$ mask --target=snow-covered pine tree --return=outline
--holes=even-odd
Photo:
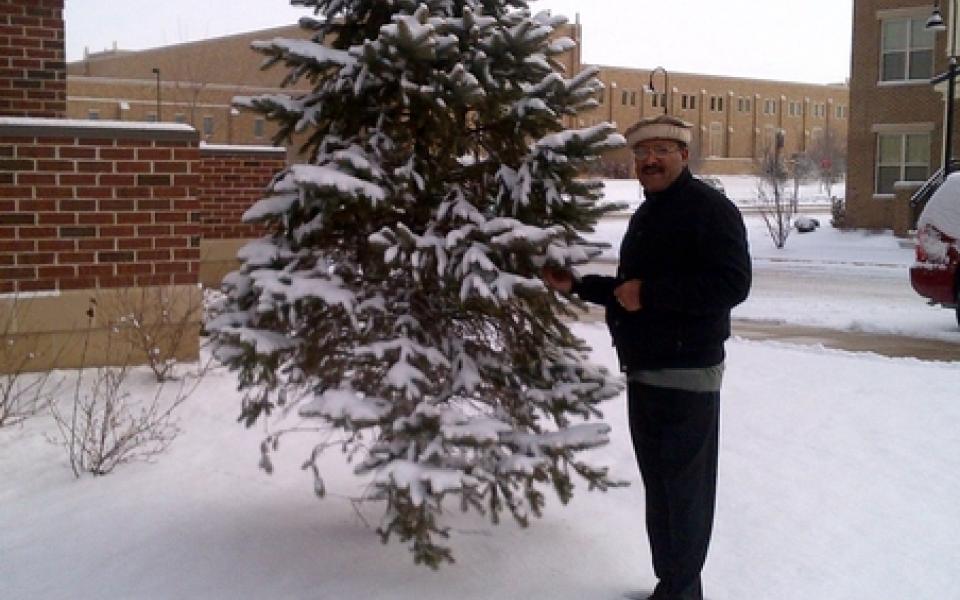
[[[599,183],[577,179],[578,169],[603,151],[625,143],[610,124],[565,131],[561,118],[594,106],[601,85],[593,68],[566,77],[553,57],[572,49],[574,42],[553,32],[565,19],[545,13],[533,14],[525,0],[292,0],[314,12],[300,21],[310,39],[275,39],[254,44],[270,65],[283,62],[289,69],[285,83],[310,81],[310,93],[237,98],[236,102],[279,122],[281,140],[304,135],[308,164],[297,164],[277,175],[264,198],[247,211],[245,221],[267,224],[271,233],[241,250],[242,268],[225,278],[225,309],[210,325],[220,358],[238,373],[240,387],[247,392],[240,419],[250,425],[282,405],[343,434],[337,444],[319,444],[303,468],[314,471],[317,494],[325,493],[318,455],[332,445],[356,461],[355,474],[372,478],[367,497],[387,503],[378,533],[410,544],[416,562],[435,567],[454,558],[445,545],[444,499],[455,496],[463,510],[477,510],[496,522],[505,510],[524,526],[545,507],[544,489],[552,486],[564,504],[572,497],[576,476],[602,491],[615,484],[605,468],[588,465],[577,453],[609,441],[597,404],[618,394],[623,385],[605,369],[589,363],[585,344],[573,335],[560,317],[572,313],[572,302],[547,289],[538,276],[542,266],[574,267],[594,257],[600,249],[582,237],[610,207],[599,203]],[[263,465],[268,471],[279,433],[263,442]]]

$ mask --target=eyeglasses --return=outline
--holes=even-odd
[[[659,159],[667,157],[670,154],[679,150],[679,147],[674,146],[654,145],[656,146],[648,147],[640,146],[633,148],[633,153],[636,158],[640,160],[645,160],[652,154],[655,158]]]

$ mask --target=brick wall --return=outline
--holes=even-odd
[[[63,12],[64,0],[0,0],[0,116],[49,117],[64,117],[66,113],[66,77]]]
[[[104,127],[95,123],[38,119],[0,118],[0,293],[185,284],[197,283],[200,238],[199,205],[194,186],[199,185],[197,134],[192,128],[180,125]]]
[[[286,166],[286,154],[284,149],[263,148],[259,147],[249,148],[237,146],[200,146],[201,163],[198,167],[199,179],[198,199],[201,213],[200,221],[203,240],[246,239],[262,235],[261,228],[241,223],[242,214],[255,202],[263,197],[264,190],[276,173]]]

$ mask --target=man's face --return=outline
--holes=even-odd
[[[646,192],[661,192],[674,182],[681,173],[689,158],[689,152],[687,148],[672,140],[648,140],[638,144],[633,148],[637,177]]]

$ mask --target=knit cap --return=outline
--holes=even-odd
[[[662,114],[654,117],[643,119],[628,128],[625,134],[629,147],[633,148],[641,142],[654,139],[670,140],[689,145],[692,139],[691,124],[670,115]]]

